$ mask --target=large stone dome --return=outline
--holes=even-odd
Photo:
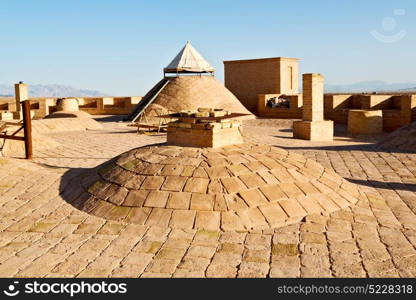
[[[237,113],[243,113],[252,115],[230,91],[222,84],[212,76],[207,76],[198,75],[194,76],[181,76],[169,78],[169,83],[165,86],[152,103],[148,110],[151,110],[152,105],[156,104],[171,112],[176,112],[184,110],[195,110],[201,107],[213,107],[228,110]]]
[[[308,214],[327,214],[358,202],[359,192],[356,186],[312,160],[276,147],[259,144],[246,143],[216,149],[208,148],[194,148],[162,145],[144,147],[131,150],[94,169],[79,180],[83,187],[83,192],[71,203],[80,209],[101,217],[133,223],[178,228],[217,230],[260,230],[276,228],[299,221]]]

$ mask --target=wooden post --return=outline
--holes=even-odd
[[[30,100],[24,100],[26,101],[22,101],[23,115],[24,136],[25,147],[25,151],[26,159],[32,159],[33,154],[32,141],[32,132],[31,123],[30,104]]]

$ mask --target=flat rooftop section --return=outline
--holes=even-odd
[[[269,58],[264,58],[252,59],[234,60],[223,61],[224,64],[243,63],[259,62],[270,61],[280,61],[284,60],[288,61],[299,61],[299,59],[298,58],[280,57],[273,57]]]
[[[186,277],[400,277],[416,277],[416,193],[413,186],[416,181],[416,153],[380,150],[374,147],[379,138],[369,139],[350,138],[337,131],[334,142],[315,142],[292,139],[291,120],[261,119],[245,121],[244,132],[253,142],[274,145],[315,160],[356,184],[364,191],[358,206],[304,219],[299,223],[282,228],[277,232],[268,230],[250,233],[220,230],[216,231],[160,228],[159,224],[179,221],[184,228],[192,225],[183,216],[188,214],[192,195],[184,193],[182,198],[167,199],[169,206],[177,207],[175,214],[156,209],[153,216],[145,206],[142,215],[136,215],[135,224],[123,222],[123,214],[128,213],[130,208],[118,210],[120,221],[108,221],[77,209],[66,202],[69,196],[78,196],[76,187],[68,184],[69,180],[78,177],[83,172],[134,148],[165,142],[166,136],[139,135],[124,123],[119,123],[120,116],[93,116],[104,125],[102,130],[86,130],[47,134],[63,146],[59,149],[35,150],[33,161],[0,157],[0,191],[2,202],[0,235],[2,239],[2,261],[0,267],[0,277]],[[241,176],[248,173],[250,178],[270,173],[247,161],[252,170],[245,169]],[[289,193],[299,194],[297,185],[285,185]],[[163,200],[164,193],[157,192],[155,200]],[[155,225],[142,225],[152,219]],[[297,212],[297,210],[287,206],[288,211]],[[90,263],[86,262],[79,257],[88,258]],[[255,214],[260,218],[264,215],[259,212]],[[10,177],[10,169],[16,171]],[[270,192],[281,191],[273,188]],[[137,193],[137,201],[142,200]]]

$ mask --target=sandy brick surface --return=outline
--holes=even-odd
[[[48,135],[63,146],[53,150],[37,152],[32,162],[11,158],[0,158],[0,276],[11,277],[212,277],[416,277],[416,154],[378,150],[369,142],[337,135],[334,142],[312,142],[292,139],[289,126],[269,127],[279,125],[277,121],[262,120],[257,124],[253,121],[243,129],[249,141],[278,146],[309,158],[359,186],[359,203],[333,212],[310,214],[291,225],[272,229],[245,231],[220,230],[219,219],[223,218],[231,229],[238,225],[232,215],[214,210],[211,217],[207,213],[189,215],[189,205],[200,205],[197,199],[192,200],[186,192],[162,204],[176,213],[159,213],[156,206],[151,213],[146,206],[129,215],[124,211],[114,211],[120,218],[116,221],[90,215],[73,207],[66,200],[78,190],[70,184],[72,179],[119,154],[137,147],[164,142],[166,137],[139,135],[114,122],[103,122],[104,130],[77,131]],[[279,223],[279,208],[265,206],[262,211],[252,211],[253,217],[269,216],[271,222]],[[127,216],[137,219],[154,219],[153,225],[142,225],[126,222]],[[192,229],[189,220],[194,218],[195,222],[206,223],[211,229]],[[329,200],[311,198],[307,200],[309,210],[313,212],[317,202]],[[280,197],[278,192],[266,191],[269,197]],[[287,210],[297,211],[292,202],[287,204]],[[143,201],[140,195],[133,195],[131,201]],[[320,185],[302,187],[308,189],[320,188]],[[296,194],[298,190],[289,186],[290,192]],[[200,185],[189,185],[190,191]],[[171,175],[175,170],[165,170]],[[228,183],[230,190],[235,183]],[[155,199],[154,205],[162,205]],[[166,189],[174,187],[167,184]]]

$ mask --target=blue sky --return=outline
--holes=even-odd
[[[79,88],[96,89],[111,95],[142,95],[161,78],[163,69],[179,51],[187,40],[216,68],[216,77],[223,81],[223,60],[283,56],[300,58],[301,72],[320,72],[325,76],[326,82],[334,84],[345,84],[369,80],[383,80],[387,82],[416,82],[416,1],[357,1],[301,0],[297,1],[191,0],[164,1],[90,0],[55,1],[45,0],[1,0],[0,5],[0,83],[11,83],[22,80],[30,84],[66,84]],[[387,39],[397,38],[395,42],[385,43]]]

